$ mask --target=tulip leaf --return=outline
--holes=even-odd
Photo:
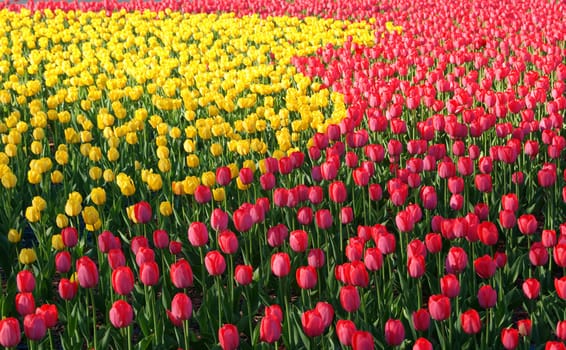
[[[107,348],[109,343],[111,332],[112,328],[108,326],[104,334],[104,335],[101,339],[100,343],[99,344],[100,348]]]
[[[138,342],[136,345],[135,349],[138,350],[143,350],[148,349],[151,345],[153,338],[153,336],[151,335],[145,337],[139,341]]]

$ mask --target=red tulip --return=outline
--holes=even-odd
[[[313,310],[308,310],[304,312],[301,316],[301,321],[303,330],[307,336],[311,337],[315,337],[319,336],[323,333],[325,328],[323,322],[322,317],[318,311],[315,309]]]
[[[134,277],[133,273],[130,268],[126,266],[121,266],[123,267],[119,267],[112,272],[112,286],[115,292],[120,295],[127,295],[133,290],[134,286]]]
[[[436,208],[437,204],[437,194],[433,186],[425,186],[421,188],[420,193],[420,197],[423,207],[428,210],[433,210]]]
[[[284,277],[288,275],[290,271],[290,259],[288,253],[274,253],[271,258],[271,269],[273,274],[278,277]]]
[[[371,247],[373,248],[367,248],[364,255],[364,263],[366,267],[369,271],[376,271],[380,269],[382,267],[383,263],[383,256],[381,252],[376,248]]]
[[[294,252],[303,252],[307,249],[308,245],[308,236],[305,230],[295,230],[290,233],[289,244],[291,248]]]
[[[557,243],[557,241],[556,230],[544,229],[542,233],[541,241],[544,247],[549,248],[554,247]]]
[[[62,299],[67,300],[72,300],[75,296],[78,290],[78,283],[76,282],[71,282],[69,279],[63,278],[59,281],[58,288],[59,295]]]
[[[538,297],[540,290],[540,283],[537,279],[533,278],[529,278],[523,282],[522,287],[523,291],[525,295],[528,299],[534,299]]]
[[[342,207],[340,213],[340,221],[342,225],[348,224],[352,222],[354,218],[353,208],[348,206],[349,207]]]
[[[415,350],[432,350],[433,348],[433,346],[431,342],[425,338],[421,337],[422,338],[418,338],[415,342],[412,349]]]
[[[154,230],[153,235],[153,242],[155,247],[160,249],[164,249],[168,247],[169,243],[169,236],[166,230],[157,229],[159,230]]]
[[[449,251],[445,263],[447,272],[449,273],[458,274],[462,272],[467,266],[468,261],[468,257],[466,253],[463,248],[457,247],[452,247]]]
[[[329,209],[320,209],[316,211],[315,218],[315,222],[317,227],[324,230],[330,228],[332,225],[332,215]]]
[[[566,321],[559,321],[556,326],[556,336],[561,340],[566,340]]]
[[[541,242],[534,242],[531,246],[531,248],[529,252],[529,259],[532,265],[535,266],[542,266],[546,264],[548,262],[549,256],[547,248],[544,247]]]
[[[175,287],[180,288],[187,288],[193,285],[193,274],[192,269],[189,263],[185,259],[181,259],[175,263],[171,265],[170,270],[170,277],[172,282]]]
[[[192,302],[189,296],[181,292],[176,294],[173,298],[171,302],[171,311],[167,310],[168,315],[173,322],[182,323],[182,321],[188,320],[192,314]]]
[[[403,324],[400,320],[394,319],[389,319],[385,324],[385,339],[387,344],[391,346],[398,346],[404,341],[405,337],[405,330]],[[355,333],[354,338],[355,340]]]
[[[209,239],[208,235],[208,231],[205,225],[201,222],[192,222],[189,227],[188,232],[188,238],[190,243],[195,247],[199,247],[203,246],[207,244]]]
[[[421,255],[415,255],[417,256],[412,256],[408,258],[407,267],[408,272],[410,277],[415,278],[419,278],[424,274],[426,270],[425,261],[425,257]]]
[[[354,286],[342,286],[340,290],[340,301],[341,305],[345,311],[350,313],[357,311],[360,306],[360,297],[357,288]]]
[[[137,254],[138,250],[143,247],[148,248],[149,248],[149,243],[146,237],[142,236],[137,236],[132,238],[130,245],[131,245],[131,251],[135,254]]]
[[[28,270],[23,270],[17,273],[16,280],[17,288],[18,292],[29,292],[29,293],[33,292],[34,288],[35,288],[36,282],[35,278],[32,272]]]
[[[240,339],[238,330],[236,326],[232,324],[224,324],[218,331],[218,337],[220,345],[223,350],[234,350],[238,348]]]
[[[281,333],[282,329],[281,324],[281,320],[276,317],[277,316],[271,315],[267,315],[262,318],[260,325],[260,340],[269,343],[273,343],[279,340]]]
[[[524,214],[519,217],[517,221],[518,226],[521,233],[525,235],[529,235],[534,234],[537,230],[538,224],[536,219],[534,215],[530,214]]]
[[[334,316],[334,309],[331,304],[330,304],[326,302],[318,302],[315,307],[315,308],[320,314],[322,318],[323,324],[325,329],[330,326],[333,320]]]
[[[248,168],[241,168],[238,176],[243,185],[248,185],[252,183],[254,179],[253,180],[254,175],[252,169]]]
[[[219,246],[223,253],[228,254],[234,254],[238,251],[239,244],[238,240],[236,236],[231,230],[226,230],[221,232],[218,236],[218,242]]]
[[[252,266],[248,265],[237,265],[235,269],[234,277],[237,283],[241,285],[247,285],[251,283],[253,278],[253,270]]]
[[[467,334],[478,334],[481,330],[481,320],[478,312],[474,309],[469,309],[461,314],[460,318],[462,330]]]
[[[430,315],[427,309],[422,308],[412,313],[412,320],[413,326],[416,331],[427,331],[430,325]]]
[[[351,344],[352,342],[352,348],[355,350],[373,350],[374,348],[374,342],[373,335],[369,332],[359,330],[355,330],[352,336]]]
[[[478,225],[477,230],[478,236],[481,242],[486,245],[493,245],[497,244],[499,236],[498,237],[498,232],[497,228],[495,224],[489,221],[484,221]]]
[[[85,256],[78,259],[76,263],[76,268],[78,277],[79,285],[83,288],[94,288],[98,283],[98,269],[95,263],[88,257]]]
[[[119,243],[119,238],[117,243],[116,241],[118,239],[109,231],[104,230],[100,235],[98,235],[97,241],[98,245],[98,249],[103,253],[107,253],[110,249],[119,248],[120,248]]]
[[[152,217],[152,209],[149,203],[145,201],[141,201],[141,202],[136,203],[133,208],[133,215],[136,223],[144,224],[150,221]]]
[[[223,274],[226,268],[226,264],[224,256],[218,251],[214,250],[207,253],[204,259],[204,263],[207,270],[209,274],[213,276],[217,276]]]
[[[62,229],[61,234],[63,241],[63,242],[65,246],[70,248],[76,246],[78,242],[78,232],[76,228],[72,227],[66,227]]]
[[[391,253],[395,252],[396,246],[396,240],[394,235],[390,233],[386,232],[385,233],[379,234],[377,238],[377,242],[376,243],[377,247],[383,255],[391,254]]]
[[[347,320],[339,320],[336,324],[336,332],[339,340],[342,345],[347,346],[352,346],[352,340],[353,336],[357,329],[353,321]]]
[[[354,286],[360,287],[364,288],[368,286],[369,282],[369,275],[364,264],[360,261],[354,261],[349,264],[349,269],[347,269],[348,277],[347,276],[348,283]]]
[[[16,318],[8,317],[0,320],[0,345],[7,348],[16,347],[20,343],[21,339],[21,331],[19,322]]]
[[[528,337],[531,335],[532,327],[532,323],[530,319],[523,319],[517,321],[517,328],[520,336]]]
[[[44,317],[41,315],[31,313],[24,316],[24,332],[27,338],[34,341],[38,341],[42,339],[46,335],[47,329]]]
[[[428,251],[432,254],[439,253],[442,249],[442,237],[440,234],[434,233],[430,233],[425,236],[425,245]]]
[[[221,209],[219,208],[215,208],[212,213],[210,219],[211,223],[211,227],[216,231],[220,232],[226,230],[228,226],[228,221],[229,219],[228,214]]]
[[[451,312],[451,307],[450,300],[447,296],[436,294],[438,295],[433,295],[429,297],[428,304],[428,310],[432,319],[439,321],[445,320],[449,317]]]
[[[136,263],[139,266],[146,262],[150,262],[155,261],[155,253],[152,248],[144,247],[140,247],[137,252],[135,257]]]
[[[370,184],[368,189],[369,193],[369,197],[371,201],[378,201],[382,199],[383,191],[380,185],[378,184]]]
[[[229,184],[231,181],[231,172],[229,167],[225,166],[221,167],[216,168],[216,183],[221,186],[225,186]]]
[[[128,327],[132,323],[134,314],[132,306],[124,300],[118,300],[113,303],[112,307],[109,312],[109,318],[112,324],[116,328],[121,328]]]
[[[297,212],[297,221],[302,225],[310,225],[313,219],[313,212],[311,208],[309,207],[301,207]]]
[[[308,265],[317,268],[321,268],[325,263],[325,255],[323,250],[319,248],[314,248],[309,251],[307,259],[308,259]]]
[[[440,279],[440,284],[442,295],[443,295],[449,298],[454,298],[458,296],[460,292],[460,284],[457,276],[456,276],[452,274],[447,274]]]
[[[557,265],[561,267],[566,267],[566,243],[560,243],[559,239],[559,243],[553,247],[553,258]]]
[[[488,278],[492,277],[495,273],[497,267],[495,262],[490,255],[484,255],[474,260],[474,268],[477,275],[481,278]]]
[[[477,295],[479,304],[482,308],[486,309],[494,307],[497,301],[497,292],[489,285],[485,285],[481,287],[480,287]]]
[[[547,341],[545,345],[545,350],[562,350],[566,349],[566,345],[564,345],[564,343],[560,341]]]
[[[301,266],[296,271],[296,277],[297,285],[302,289],[313,289],[316,285],[318,280],[318,276],[317,271],[314,267],[310,266]]]
[[[153,286],[158,284],[159,278],[159,267],[155,261],[150,261],[142,264],[139,271],[139,276],[142,283],[146,286]]]
[[[477,174],[475,178],[475,186],[477,190],[484,193],[487,192],[491,192],[492,190],[492,180],[490,174]]]
[[[282,245],[287,238],[289,234],[288,229],[284,224],[278,224],[274,226],[269,228],[267,232],[267,240],[268,244],[272,247],[277,247]]]
[[[278,321],[280,324],[283,320],[283,314],[282,309],[279,305],[275,304],[268,306],[265,307],[264,312],[265,316],[271,316],[275,317]]]
[[[199,184],[195,189],[193,194],[196,202],[199,204],[204,204],[210,202],[212,198],[212,193],[209,187]]]
[[[518,347],[518,340],[519,342],[518,335],[519,335],[517,330],[513,328],[504,328],[501,332],[501,340],[502,344],[505,349],[510,350],[514,349]]]
[[[57,325],[58,319],[58,311],[56,305],[50,304],[43,304],[43,305],[36,309],[35,313],[42,316],[44,319],[47,328],[52,328]]]
[[[414,227],[414,223],[411,216],[409,212],[405,210],[401,210],[403,211],[398,212],[395,218],[395,222],[398,230],[400,231],[398,232],[411,232]]]
[[[108,261],[110,266],[113,270],[121,266],[125,266],[126,262],[125,261],[125,256],[122,250],[120,249],[111,249],[108,253]]]

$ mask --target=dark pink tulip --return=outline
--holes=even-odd
[[[441,277],[440,281],[441,293],[445,296],[449,298],[454,298],[458,296],[460,292],[460,285],[458,277],[453,274],[448,274]]]
[[[462,330],[467,334],[478,334],[481,330],[481,320],[478,312],[474,309],[469,309],[461,314],[460,318]]]
[[[340,290],[340,302],[342,307],[345,311],[350,313],[357,311],[360,306],[360,298],[358,290],[355,286],[342,286]]]
[[[530,214],[524,214],[519,217],[517,221],[518,227],[521,233],[525,235],[529,235],[534,234],[537,230],[538,224],[536,219],[534,215]]]
[[[324,327],[325,328],[329,327],[331,325],[334,318],[334,309],[330,303],[324,302],[321,301],[316,304],[315,308],[320,314],[322,318]]]
[[[168,232],[164,230],[158,229],[153,232],[153,242],[155,247],[159,249],[164,249],[168,247],[169,245],[169,237]]]
[[[69,279],[63,278],[59,281],[58,288],[58,292],[60,297],[64,300],[72,300],[75,296],[78,290],[78,283],[76,282],[71,282]]]
[[[332,225],[332,221],[333,221],[331,212],[327,209],[320,209],[316,211],[315,216],[315,222],[318,228],[325,230],[325,229],[329,229]]]
[[[224,256],[218,251],[214,250],[207,253],[204,259],[204,262],[206,269],[211,276],[217,276],[223,274],[226,268],[226,262]]]
[[[247,285],[251,283],[253,278],[253,270],[252,266],[248,265],[237,265],[235,269],[234,276],[234,278],[238,284],[243,285]]]
[[[423,308],[420,309],[412,313],[412,318],[411,316],[413,326],[416,331],[427,331],[430,325],[430,315],[427,309]]]
[[[134,276],[132,270],[126,266],[122,266],[112,271],[112,276],[111,280],[112,282],[112,286],[115,292],[120,295],[126,295],[130,293],[133,289],[135,281]]]
[[[193,273],[190,265],[187,260],[182,259],[171,265],[170,270],[170,277],[172,282],[175,287],[180,288],[187,288],[193,285]]]
[[[24,316],[35,312],[35,300],[32,293],[28,292],[23,292],[21,293],[17,293],[15,297],[15,306],[16,310],[20,316]]]
[[[52,328],[56,326],[58,321],[58,313],[57,306],[53,304],[44,304],[42,305],[36,309],[35,313],[40,315],[44,318],[46,325],[47,328]]]
[[[140,281],[146,286],[153,286],[158,284],[159,278],[159,267],[155,261],[144,262],[140,267],[139,274]]]
[[[133,214],[136,222],[142,224],[148,223],[152,218],[153,212],[152,214],[152,209],[149,203],[145,201],[141,201],[141,202],[136,203],[133,208]]]
[[[230,168],[226,166],[221,166],[223,167],[218,167],[216,170],[216,183],[221,186],[225,186],[229,184],[231,181],[231,173]]]
[[[24,332],[27,338],[34,341],[38,341],[42,339],[46,334],[47,328],[44,317],[42,315],[30,313],[30,314],[25,315],[24,320]]]
[[[549,257],[548,251],[546,247],[543,246],[541,242],[535,242],[531,245],[531,249],[529,251],[529,259],[532,265],[535,266],[542,266],[547,264]]]
[[[260,325],[260,340],[269,343],[273,343],[279,340],[281,333],[282,329],[281,324],[281,320],[276,317],[272,315],[267,315],[262,318]]]
[[[290,233],[289,242],[289,244],[291,248],[294,252],[303,252],[307,249],[308,245],[308,234],[303,230],[295,230]]]
[[[529,278],[524,281],[522,285],[522,289],[525,295],[528,299],[533,299],[537,298],[540,292],[540,283],[537,279],[533,278]]]
[[[312,266],[316,268],[321,268],[325,263],[325,255],[323,250],[319,248],[314,248],[309,251],[308,256],[308,258],[307,256],[309,266]]]
[[[62,229],[61,234],[63,241],[64,245],[67,247],[75,247],[78,242],[78,232],[76,228],[72,227],[66,227]]]
[[[220,345],[223,350],[235,350],[238,348],[240,339],[238,330],[236,326],[232,324],[224,324],[218,331],[218,337]]]
[[[124,300],[118,300],[113,303],[112,307],[109,312],[109,318],[112,324],[116,328],[121,328],[128,327],[132,323],[134,314],[132,306]]]
[[[501,332],[501,342],[504,348],[508,350],[516,349],[518,347],[519,341],[519,335],[517,330],[513,328],[504,328]]]
[[[22,332],[20,329],[20,322],[16,318],[12,317],[6,317],[0,321],[0,345],[9,348],[17,346],[20,342],[22,338]]]
[[[319,312],[315,309],[311,310],[306,310],[301,316],[301,321],[303,330],[308,337],[317,337],[323,334],[325,328],[323,322],[322,317]]]
[[[201,222],[192,222],[189,227],[188,232],[188,238],[190,243],[195,247],[200,247],[206,245],[208,242],[209,237],[208,236],[208,231],[205,225]]]
[[[398,346],[404,341],[405,337],[405,330],[403,324],[400,320],[396,319],[389,319],[385,324],[385,339],[387,344],[391,346]],[[355,333],[354,336],[355,338]]]
[[[448,273],[458,274],[462,272],[467,266],[468,262],[468,257],[464,249],[457,247],[452,247],[449,251],[445,263],[446,269]]]
[[[479,304],[482,308],[486,309],[494,307],[497,301],[497,292],[489,285],[485,285],[481,287],[480,287],[477,295]]]
[[[276,253],[271,256],[271,269],[273,274],[277,277],[284,277],[288,275],[290,271],[290,259],[287,253]]]
[[[428,310],[430,315],[432,319],[439,321],[447,320],[451,312],[451,308],[450,299],[445,296],[440,294],[436,294],[429,297],[428,304]]]
[[[484,255],[479,257],[474,260],[474,269],[477,275],[481,278],[486,279],[492,277],[495,273],[497,267],[495,262],[490,255]]]
[[[99,277],[97,265],[88,257],[84,256],[77,260],[76,265],[77,277],[79,284],[82,288],[93,288],[97,286]]]
[[[218,236],[218,242],[219,246],[223,253],[228,254],[234,254],[237,252],[239,245],[238,239],[235,234],[235,233],[229,230],[223,230]]]
[[[493,245],[497,244],[499,236],[497,228],[494,223],[488,221],[484,221],[478,225],[477,230],[478,236],[481,242],[486,245]]]
[[[36,281],[35,277],[31,271],[29,270],[21,270],[16,276],[16,284],[18,292],[27,292],[31,293],[35,289]]]
[[[336,332],[339,340],[342,345],[347,346],[352,346],[352,340],[353,336],[357,329],[353,321],[347,320],[339,320],[336,324]]]

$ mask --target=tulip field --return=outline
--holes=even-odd
[[[0,346],[11,349],[459,349],[566,349],[566,5],[563,0],[448,0],[280,0],[44,1],[12,2],[0,2]]]

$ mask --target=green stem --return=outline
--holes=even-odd
[[[184,338],[185,350],[189,350],[189,329],[188,320],[184,320],[183,323],[183,330]]]
[[[254,344],[253,334],[252,317],[251,306],[251,302],[246,291],[244,291],[244,296],[246,299],[247,308],[248,318],[249,333],[250,343],[252,347],[256,344]],[[246,289],[248,288],[246,287],[245,287]]]
[[[94,349],[97,350],[98,348],[97,344],[96,325],[96,311],[94,294],[92,288],[90,288],[89,291],[90,297],[91,295],[92,308],[93,328],[93,333]]]
[[[131,331],[132,327],[131,325],[127,327],[127,344],[128,350],[131,350],[132,348],[132,342]]]

